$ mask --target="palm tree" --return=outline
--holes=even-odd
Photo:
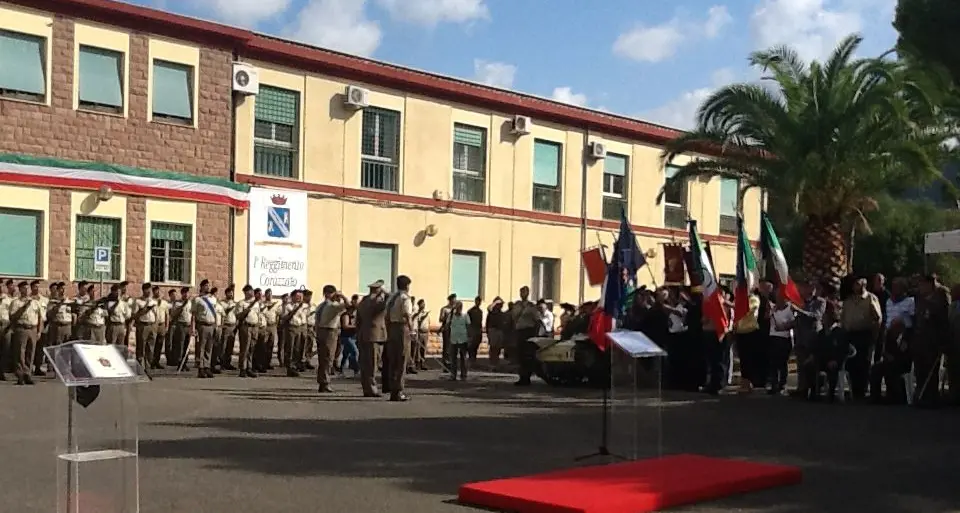
[[[808,278],[837,282],[847,269],[847,239],[854,222],[865,220],[863,212],[877,205],[873,197],[897,185],[911,187],[940,177],[937,161],[945,135],[937,129],[937,102],[922,74],[886,56],[868,59],[854,57],[863,38],[854,34],[841,41],[825,62],[803,62],[791,47],[780,46],[750,54],[749,62],[767,74],[759,84],[733,84],[716,91],[699,107],[696,128],[669,143],[661,156],[668,165],[680,154],[695,154],[689,163],[681,167],[661,192],[696,177],[724,176],[739,179],[744,191],[755,186],[767,191],[772,201],[784,201],[803,225],[803,271]],[[696,158],[705,152],[715,157]]]

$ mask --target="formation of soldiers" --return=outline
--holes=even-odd
[[[6,381],[8,372],[15,375],[18,385],[33,385],[33,377],[47,375],[43,348],[75,340],[126,346],[134,339],[136,359],[147,373],[167,367],[188,371],[187,356],[192,339],[197,377],[205,380],[225,371],[237,371],[240,378],[253,378],[273,369],[273,355],[291,378],[313,367],[311,360],[316,354],[318,392],[331,393],[330,379],[341,330],[341,317],[349,310],[355,311],[361,380],[365,397],[389,393],[392,401],[406,401],[402,383],[410,356],[411,336],[416,334],[414,312],[409,292],[409,277],[397,277],[397,292],[387,296],[380,281],[370,285],[370,293],[354,305],[332,285],[324,285],[322,302],[314,302],[312,290],[300,289],[276,298],[271,290],[244,285],[241,299],[236,299],[234,285],[227,286],[222,293],[207,280],[201,281],[196,296],[191,297],[191,287],[169,290],[165,298],[159,286],[143,283],[138,297],[129,295],[129,281],[111,285],[107,295],[97,298],[97,285],[80,280],[69,298],[65,282],[50,283],[48,294],[41,293],[39,281],[3,280],[0,296],[0,381]],[[379,365],[382,373],[379,391],[374,373]],[[240,348],[233,366],[237,338]]]

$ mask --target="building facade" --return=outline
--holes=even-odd
[[[349,292],[364,292],[368,283],[405,274],[413,279],[414,294],[437,306],[452,291],[462,298],[515,297],[520,286],[530,285],[533,297],[572,302],[597,297],[600,289],[584,283],[580,256],[581,246],[611,245],[624,208],[644,248],[658,251],[663,243],[687,241],[686,216],[697,219],[721,275],[734,275],[739,183],[726,180],[697,181],[667,193],[661,205],[656,199],[671,169],[661,162],[662,143],[679,133],[647,123],[276,40],[250,43],[237,57],[257,73],[259,90],[236,101],[236,180],[253,186],[306,193],[305,270],[294,264],[288,266],[314,288],[330,282]],[[291,264],[260,255],[269,249],[249,240],[247,231],[267,218],[255,209],[235,219],[234,275],[251,274],[273,283],[265,266]],[[759,238],[760,191],[746,191],[742,207],[750,238]],[[654,257],[640,278],[644,283],[663,282],[663,260]],[[603,159],[594,154],[599,143],[606,150]]]
[[[0,275],[60,280],[94,279],[93,248],[109,247],[116,257],[104,279],[194,284],[203,278],[284,289],[335,284],[348,293],[364,291],[367,283],[405,273],[414,280],[414,294],[437,306],[452,291],[463,297],[514,297],[521,286],[531,286],[534,297],[566,301],[595,298],[599,291],[587,284],[580,257],[581,248],[611,243],[623,208],[645,248],[654,251],[642,282],[663,282],[662,244],[686,241],[686,217],[697,219],[721,275],[734,274],[736,213],[742,209],[751,239],[758,239],[761,196],[749,190],[741,201],[736,181],[694,181],[656,200],[670,169],[661,162],[661,146],[679,132],[657,125],[279,40],[247,31],[108,0],[9,0],[0,3],[0,196],[0,245],[27,249],[0,257]],[[8,60],[23,72],[9,73]]]
[[[245,188],[231,182],[232,138],[231,44],[205,45],[174,39],[128,23],[121,4],[75,9],[68,2],[0,3],[0,248],[0,277],[37,278],[48,281],[150,281],[170,286],[193,285],[205,276],[222,283],[230,280],[232,207],[245,205]],[[97,272],[94,261],[95,248],[109,248],[109,271]]]

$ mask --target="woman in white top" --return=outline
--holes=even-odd
[[[780,290],[776,292],[776,305],[771,314],[769,346],[770,363],[768,385],[768,393],[773,395],[782,393],[786,386],[788,371],[788,362],[792,346],[792,331],[795,324],[795,313]]]

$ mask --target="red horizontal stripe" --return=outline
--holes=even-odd
[[[0,183],[54,187],[66,189],[97,190],[103,185],[108,185],[117,193],[166,199],[174,199],[229,206],[240,209],[245,209],[249,207],[249,202],[220,194],[181,190],[114,182],[108,182],[96,180],[27,174],[7,171],[0,171]]]

